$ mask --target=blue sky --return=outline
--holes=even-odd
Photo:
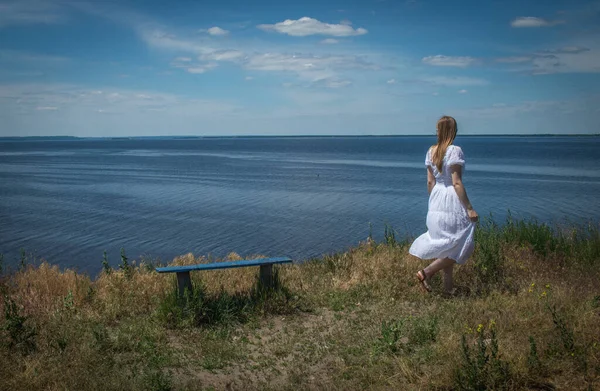
[[[443,114],[456,116],[461,134],[599,133],[600,99],[600,1],[442,1],[438,0],[292,1],[110,1],[0,0],[0,136],[285,135],[321,135],[434,134],[436,119]]]

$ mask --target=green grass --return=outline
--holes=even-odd
[[[236,323],[245,323],[259,314],[267,313],[274,314],[282,314],[293,313],[297,308],[298,303],[287,289],[281,283],[276,269],[273,276],[274,283],[272,287],[267,288],[261,285],[261,281],[257,278],[253,287],[249,292],[242,292],[230,293],[222,288],[217,293],[209,293],[202,282],[196,283],[191,292],[185,291],[183,297],[179,294],[175,283],[159,305],[156,313],[158,319],[168,328],[200,327],[206,325],[228,325]]]
[[[192,274],[194,290],[181,299],[177,293],[174,276],[154,273],[155,260],[130,261],[123,252],[119,269],[111,269],[106,258],[99,257],[98,266],[104,270],[97,279],[24,258],[22,268],[0,277],[0,368],[0,388],[15,390],[47,389],[166,390],[227,389],[286,390],[309,389],[421,389],[448,390],[597,389],[600,377],[600,240],[596,224],[566,227],[551,226],[509,216],[501,225],[485,218],[477,227],[475,252],[466,265],[455,268],[459,296],[449,298],[441,295],[441,279],[434,278],[432,295],[421,294],[414,275],[425,263],[407,254],[408,242],[387,225],[380,244],[370,238],[347,252],[329,255],[300,264],[276,268],[274,289],[261,286],[253,267]],[[173,260],[176,265],[215,261],[189,254]],[[240,259],[232,253],[228,259]]]

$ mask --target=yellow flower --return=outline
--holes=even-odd
[[[488,327],[491,329],[496,325],[496,322],[492,319],[490,322]]]
[[[535,285],[535,283],[532,283],[531,285],[532,289]]]
[[[550,287],[550,284],[546,284],[545,287],[547,289],[551,288]]]
[[[540,298],[543,298],[547,296],[547,292],[545,290],[540,296]]]
[[[481,333],[481,330],[482,332],[484,326],[482,325],[484,324],[479,324],[477,328],[477,332],[480,333]]]

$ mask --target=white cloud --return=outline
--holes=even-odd
[[[478,78],[464,77],[458,77],[436,76],[430,76],[417,79],[415,81],[423,82],[435,85],[446,86],[484,86],[490,84],[487,80]]]
[[[207,53],[200,56],[200,60],[211,61],[232,61],[237,60],[244,57],[244,53],[240,51],[236,50],[222,50],[220,51],[216,51],[211,53]]]
[[[198,54],[207,53],[211,53],[215,51],[215,49],[209,46],[204,42],[195,40],[178,38],[175,34],[171,34],[159,29],[153,29],[139,28],[137,31],[141,39],[147,44],[153,47],[168,50]]]
[[[191,68],[187,68],[187,72],[189,73],[196,74],[201,74],[206,72],[207,70],[207,69],[200,67],[195,67]]]
[[[250,81],[254,79],[254,77],[250,76],[246,76],[245,79],[246,81]]]
[[[586,51],[582,51],[578,53],[559,53],[552,55],[548,59],[551,63],[543,65],[540,61],[536,62],[534,60],[534,66],[540,68],[548,73],[600,73],[600,49],[597,45],[593,50]]]
[[[323,55],[296,53],[296,54],[272,52],[262,53],[258,50],[250,52],[251,48],[246,52],[235,49],[219,49],[210,47],[204,43],[191,40],[179,39],[174,35],[160,30],[154,30],[143,35],[147,44],[169,50],[184,51],[194,53],[199,53],[197,62],[191,57],[176,57],[171,63],[172,67],[186,70],[190,73],[204,73],[218,66],[218,63],[226,61],[245,69],[262,71],[281,72],[289,72],[294,73],[303,79],[313,82],[328,79],[340,79],[340,73],[358,70],[377,70],[382,67],[368,61],[365,56],[339,55],[321,54]],[[330,86],[337,86],[338,82],[331,82]]]
[[[242,106],[226,101],[194,99],[184,96],[141,90],[102,88],[104,94],[92,94],[93,89],[71,85],[56,85],[0,86],[0,116],[6,125],[0,131],[1,135],[36,135],[69,134],[82,136],[179,135],[191,134],[212,135],[270,135],[318,133],[322,129],[329,129],[339,134],[364,134],[364,129],[370,126],[377,128],[377,133],[390,133],[393,129],[389,122],[402,111],[396,103],[364,91],[353,95],[350,91],[341,92],[333,90],[350,84],[342,79],[331,79],[328,89],[323,80],[323,88],[292,88],[280,91],[278,101],[259,108]],[[34,100],[45,102],[41,106],[56,106],[60,110],[52,114],[35,111]],[[16,97],[27,98],[22,111],[15,102]],[[118,94],[119,100],[109,101],[107,95]],[[6,99],[12,103],[4,104]],[[405,121],[412,123],[413,119]]]
[[[433,96],[437,96],[440,94],[437,92],[432,93]]]
[[[216,62],[194,62],[192,58],[188,57],[177,57],[170,64],[173,68],[184,69],[189,73],[194,74],[201,74],[211,70],[219,66]]]
[[[396,84],[397,82],[396,80],[392,78],[393,79],[390,79],[385,83],[390,84]]]
[[[209,63],[207,64],[199,65],[186,68],[187,72],[193,74],[202,74],[211,70],[219,66],[215,63]]]
[[[554,55],[545,55],[543,56],[537,56],[533,58],[532,62],[533,70],[533,74],[539,75],[553,73],[557,73],[562,66],[562,65],[558,57]]]
[[[462,89],[457,92],[460,94],[465,94],[469,92],[465,89]]]
[[[504,63],[522,63],[532,61],[533,57],[531,56],[515,56],[511,57],[508,57],[498,58],[494,61]]]
[[[301,56],[276,53],[267,53],[265,54],[259,54],[251,56],[243,65],[247,69],[262,71],[292,72],[297,74],[302,77],[311,81],[316,81],[335,76],[335,73],[328,66],[335,63],[336,59],[330,59],[316,58],[312,56]]]
[[[329,88],[341,88],[346,87],[352,84],[352,81],[348,80],[342,80],[329,79],[325,80],[324,85]]]
[[[208,29],[206,31],[209,35],[216,36],[221,36],[228,35],[229,33],[229,31],[216,26]]]
[[[247,129],[249,112],[233,101],[212,99],[197,99],[184,95],[178,95],[147,90],[134,90],[107,88],[101,88],[104,94],[93,94],[94,88],[70,84],[12,84],[0,85],[0,116],[4,125],[0,129],[0,136],[9,136],[52,135],[61,134],[81,136],[110,136],[203,134],[218,135],[227,132],[236,133]],[[56,110],[37,110],[37,107],[56,107]]]
[[[585,52],[590,51],[590,49],[585,47],[577,46],[567,46],[562,48],[554,49],[544,50],[539,53],[546,54],[577,54]]]
[[[11,62],[22,62],[41,63],[47,65],[53,63],[62,63],[68,61],[69,59],[65,57],[35,53],[23,51],[11,50],[0,50],[0,61]]]
[[[518,17],[511,22],[511,26],[517,28],[529,28],[544,27],[548,27],[564,23],[564,21],[557,20],[555,21],[549,21],[542,18],[536,17]]]
[[[0,85],[0,108],[16,114],[18,108],[24,113],[36,111],[72,111],[91,112],[101,110],[124,114],[162,109],[173,112],[180,112],[205,107],[204,113],[209,114],[214,109],[215,113],[232,111],[235,106],[222,102],[187,98],[183,96],[142,90],[110,89],[98,90],[90,89],[75,85],[61,84],[12,84],[8,85]]]
[[[207,42],[207,37],[195,35],[193,36],[186,35],[182,37],[171,32],[172,30],[153,19],[143,14],[133,11],[129,8],[118,6],[115,2],[101,1],[92,2],[88,1],[73,1],[68,3],[71,7],[88,14],[106,19],[132,29],[144,43],[151,47],[166,50],[178,52],[192,53],[196,55],[204,53],[210,53],[216,50]],[[199,30],[206,33],[209,30]]]
[[[324,53],[317,48],[311,48],[311,52],[291,54],[284,52],[290,48],[270,45],[266,47],[255,41],[216,40],[206,36],[179,33],[142,15],[129,12],[116,12],[123,9],[116,7],[89,5],[80,7],[85,12],[106,18],[132,28],[147,45],[151,47],[174,52],[181,57],[175,57],[171,62],[171,66],[192,73],[205,73],[216,66],[206,66],[206,62],[218,64],[223,61],[228,61],[243,69],[294,73],[301,78],[312,83],[321,80],[350,80],[352,76],[344,74],[362,70],[378,70],[383,66],[369,61],[373,57],[380,64],[385,64],[388,60],[384,54],[369,52],[360,56],[349,55],[347,49],[340,55]],[[368,32],[364,29],[355,29],[347,22],[337,24],[327,24],[311,18],[303,18],[296,20],[283,22],[276,25],[265,25],[260,27],[269,30],[280,31],[292,35],[320,34],[336,36],[361,35]],[[164,71],[159,74],[170,74]],[[332,82],[332,86],[338,83]]]
[[[322,44],[335,44],[339,43],[339,40],[331,38],[327,38],[319,42]]]
[[[439,55],[424,57],[422,60],[423,63],[434,66],[439,66],[460,67],[464,68],[474,64],[477,60],[475,58],[466,56],[458,56],[458,57]]]
[[[11,25],[40,24],[56,24],[66,21],[66,14],[62,8],[57,4],[49,1],[39,0],[18,0],[0,3],[0,27]]]
[[[513,65],[508,70],[529,73],[536,75],[543,75],[561,73],[600,73],[600,46],[596,43],[598,36],[588,42],[584,42],[564,46],[553,49],[548,49],[540,50],[527,56],[500,58],[495,61]]]
[[[513,117],[520,114],[549,111],[556,113],[562,112],[562,113],[580,110],[585,110],[584,104],[580,101],[524,101],[516,104],[494,104],[490,106],[484,106],[468,109],[461,109],[451,110],[458,116],[464,116],[476,118],[496,118],[500,117],[507,118]],[[582,101],[589,101],[589,99],[582,99]]]
[[[332,24],[324,23],[316,19],[308,17],[303,17],[297,20],[290,20],[290,19],[274,24],[263,24],[256,26],[260,29],[267,31],[272,31],[293,36],[326,35],[334,36],[338,37],[355,36],[367,34],[367,30],[363,28],[353,29],[351,25],[347,23],[337,24]]]
[[[251,55],[242,62],[242,66],[247,69],[262,71],[287,72],[295,73],[300,77],[311,82],[316,82],[328,79],[336,79],[340,72],[352,70],[372,70],[378,68],[373,64],[369,63],[362,59],[354,56],[324,56],[293,54],[269,53]],[[333,81],[332,86],[337,84]]]

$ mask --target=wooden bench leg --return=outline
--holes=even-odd
[[[268,288],[272,288],[273,286],[273,281],[272,264],[267,264],[269,265],[261,265],[260,268],[260,279],[262,286]]]
[[[180,297],[184,297],[184,293],[186,289],[188,290],[189,294],[192,294],[192,289],[193,291],[190,274],[189,272],[178,272],[176,273],[177,277],[178,289],[179,295]]]

